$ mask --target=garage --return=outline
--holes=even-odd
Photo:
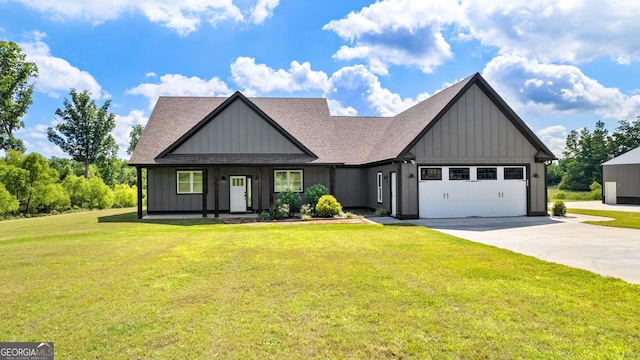
[[[419,171],[420,176],[418,185],[419,197],[419,217],[424,218],[496,217],[509,216],[527,216],[527,179],[525,166],[457,166],[420,166]]]

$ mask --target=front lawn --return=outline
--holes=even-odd
[[[593,221],[585,221],[585,223],[589,224],[625,228],[640,229],[640,212],[609,211],[607,210],[597,210],[575,209],[567,209],[567,213],[572,213],[579,214],[606,217],[614,219],[615,220]]]
[[[452,358],[457,359],[563,358],[640,358],[640,286],[463,240],[424,228],[371,225],[221,225],[209,220],[140,223],[130,209],[92,212],[0,222],[0,341],[54,341],[57,359],[302,358]]]

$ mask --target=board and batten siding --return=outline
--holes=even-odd
[[[366,171],[359,168],[337,168],[335,171],[335,197],[340,202],[343,207],[359,207],[366,204],[366,199],[368,186],[366,185],[369,183],[365,177]]]
[[[425,135],[411,150],[419,163],[440,164],[472,163],[483,164],[505,164],[512,163],[517,164],[533,162],[537,150],[494,103],[477,85],[473,85],[434,125]]]
[[[148,190],[149,188],[147,203],[148,211],[155,212],[159,211],[166,212],[196,212],[202,210],[202,194],[177,194],[177,177],[175,168],[148,168],[147,173]],[[213,196],[209,192],[208,201],[213,201]]]
[[[303,152],[272,125],[242,101],[235,101],[201,128],[201,129],[172,152],[175,154],[302,154]]]
[[[616,196],[619,198],[640,198],[640,164],[622,164],[618,165],[603,165],[603,184],[607,182],[616,182]]]

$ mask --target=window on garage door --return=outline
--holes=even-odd
[[[522,167],[505,167],[504,170],[504,179],[507,180],[523,180],[524,178],[524,168]]]
[[[424,181],[425,180],[442,180],[442,168],[421,168],[420,171],[420,180]]]
[[[468,168],[449,168],[449,180],[470,180],[470,169]]]
[[[497,168],[494,167],[490,168],[484,167],[481,167],[477,168],[477,180],[497,180]]]

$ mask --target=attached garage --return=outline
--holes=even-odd
[[[425,166],[419,168],[420,177],[418,185],[419,197],[419,214],[421,218],[447,218],[480,217],[521,216],[527,215],[527,175],[525,166],[456,166]]]

